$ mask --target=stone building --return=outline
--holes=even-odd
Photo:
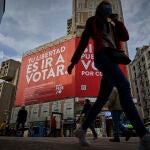
[[[131,80],[133,88],[133,92],[134,96],[137,100],[138,104],[141,108],[142,110],[142,114],[145,121],[146,122],[150,120],[150,46],[144,46],[141,48],[137,48],[136,51],[136,55],[134,59],[130,65],[131,73]]]
[[[1,65],[0,72],[0,79],[4,80],[2,81],[4,82],[0,82],[0,122],[2,122],[4,120],[9,121],[10,119],[12,108],[14,105],[15,96],[18,80],[19,74],[20,62],[10,59],[9,60],[3,61]]]

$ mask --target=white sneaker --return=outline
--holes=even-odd
[[[150,150],[150,135],[147,135],[143,136],[143,137],[140,142],[139,149],[140,150]]]
[[[90,142],[85,138],[85,133],[86,133],[83,129],[79,128],[74,131],[75,136],[79,138],[79,142],[81,146],[90,146]]]

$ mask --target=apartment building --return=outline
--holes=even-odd
[[[14,106],[15,96],[18,80],[20,64],[20,62],[10,59],[9,60],[3,61],[1,65],[0,72],[0,79],[2,79],[2,82],[0,82],[0,122],[2,122],[4,120],[9,121],[10,119],[12,108]]]
[[[130,65],[131,73],[131,80],[133,88],[133,92],[134,96],[137,100],[138,104],[141,108],[142,110],[142,114],[145,121],[146,122],[150,120],[150,45],[146,46],[141,47],[143,48],[137,48],[136,51],[136,55],[134,59]]]

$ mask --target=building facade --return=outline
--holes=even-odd
[[[137,49],[136,55],[134,59],[130,65],[131,73],[132,76],[130,77],[133,79],[131,79],[133,87],[134,92],[134,96],[137,100],[138,104],[141,108],[142,110],[142,114],[145,121],[146,122],[150,121],[150,46],[144,46],[141,48],[137,48],[136,51]]]
[[[0,122],[2,122],[4,120],[9,121],[10,119],[12,109],[14,105],[16,89],[17,88],[18,78],[19,74],[20,62],[11,59],[4,61],[3,61],[1,65],[0,72],[0,79],[1,79],[4,81],[0,83]]]

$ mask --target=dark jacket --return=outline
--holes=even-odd
[[[94,16],[92,17],[90,17],[86,22],[85,30],[83,32],[80,41],[76,50],[71,60],[72,64],[77,64],[88,43],[90,38],[92,38],[94,42],[94,53],[96,54],[101,53],[101,52],[104,47],[104,45],[102,43],[102,30],[100,33],[96,27],[96,17]],[[128,33],[124,25],[121,21],[117,20],[115,20],[115,26],[111,27],[113,28],[113,32],[115,39],[114,38],[117,48],[120,48],[120,42],[122,41],[126,41],[130,38],[129,37]]]
[[[85,103],[82,111],[81,114],[84,114],[86,116],[90,108],[91,108],[91,104],[90,103],[86,103],[86,105]]]
[[[17,120],[17,122],[25,123],[26,122],[27,114],[27,110],[21,109],[20,109],[18,113]]]
[[[55,118],[52,118],[51,121],[51,127],[56,128],[56,122]]]

